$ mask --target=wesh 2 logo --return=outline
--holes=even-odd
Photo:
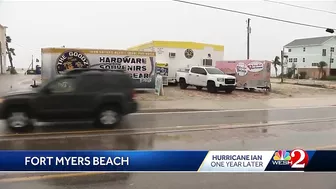
[[[273,165],[288,165],[292,168],[298,169],[301,168],[305,168],[309,161],[309,157],[306,151],[305,151],[301,149],[295,149],[289,152],[285,150],[277,150],[275,154],[272,161]]]

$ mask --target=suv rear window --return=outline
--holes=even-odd
[[[133,88],[133,81],[131,77],[127,74],[106,74],[104,78],[104,82],[109,85],[118,87],[117,86],[121,88]]]
[[[102,74],[84,74],[80,76],[79,80],[78,91],[83,92],[94,92],[99,91],[105,88],[104,87],[102,84],[103,76]]]

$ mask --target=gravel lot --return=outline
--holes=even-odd
[[[292,84],[282,83],[284,84],[276,83],[272,83],[272,92],[266,94],[262,91],[248,92],[249,91],[237,90],[230,94],[226,94],[225,92],[221,92],[214,94],[209,93],[204,89],[201,91],[197,91],[195,87],[190,87],[185,90],[181,90],[178,86],[170,86],[164,87],[164,96],[157,96],[151,92],[137,93],[137,99],[141,101],[167,101],[187,99],[202,99],[221,100],[226,100],[253,99],[261,99],[280,98],[303,97],[316,97],[328,95],[336,95],[336,89],[328,89],[316,87],[312,87]]]

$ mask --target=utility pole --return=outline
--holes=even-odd
[[[32,54],[32,58],[31,65],[32,66],[31,70],[33,70],[33,66],[34,62],[33,63],[34,59],[33,55]]]
[[[248,18],[247,23],[247,57],[248,61],[250,58],[250,34],[251,33],[250,20],[252,19]]]

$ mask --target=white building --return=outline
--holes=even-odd
[[[223,60],[224,54],[224,46],[222,45],[209,44],[193,42],[173,41],[152,41],[147,43],[132,47],[126,50],[143,51],[152,51],[156,52],[156,58],[157,68],[164,71],[165,75],[164,78],[169,82],[175,82],[175,74],[179,69],[194,66],[200,65],[215,66],[216,61]]]
[[[8,27],[2,26],[0,23],[0,72],[1,74],[6,72],[6,66],[7,68],[6,59],[6,28]]]
[[[326,67],[327,74],[329,74],[329,65],[331,65],[330,75],[336,75],[336,66],[334,62],[334,58],[336,57],[335,51],[336,45],[336,36],[328,36],[324,37],[317,37],[313,38],[297,39],[291,42],[284,46],[286,52],[288,56],[288,69],[293,65],[291,64],[296,64],[296,66],[299,70],[299,72],[307,72],[307,77],[314,78],[318,78],[318,69],[317,65],[320,61],[324,61],[328,64]]]

